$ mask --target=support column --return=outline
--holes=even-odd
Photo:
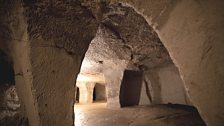
[[[79,93],[80,91],[79,98],[79,103],[82,104],[89,104],[93,102],[93,92],[95,84],[95,82],[80,82],[80,81],[76,83],[77,87],[79,87]]]
[[[107,103],[107,107],[110,108],[119,108],[121,107],[120,102],[119,96],[120,94],[120,89],[121,83],[123,78],[124,70],[126,67],[126,63],[121,61],[118,61],[116,62],[120,64],[114,64],[113,62],[109,62],[105,63],[104,70],[104,74],[106,82],[106,87]]]

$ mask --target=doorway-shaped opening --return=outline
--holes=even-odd
[[[106,101],[106,88],[105,84],[97,83],[96,83],[94,88],[93,89],[93,93],[91,94],[92,96],[92,103],[100,103],[98,102],[102,103],[105,103]],[[78,104],[80,100],[80,95],[82,95],[79,89],[79,87],[76,87],[76,88],[75,103]]]
[[[106,89],[105,84],[96,83],[94,88],[93,95],[93,102],[97,103],[98,102],[106,102]]]
[[[139,104],[141,92],[142,83],[143,79],[143,75],[141,71],[125,70],[124,72],[123,79],[121,84],[120,93],[120,101],[121,107],[130,106],[135,106]]]

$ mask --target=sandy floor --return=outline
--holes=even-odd
[[[171,105],[159,105],[147,106],[129,107],[118,109],[107,109],[105,103],[93,103],[95,104],[87,105],[75,105],[75,126],[205,126],[203,122],[196,111],[192,108],[190,107]]]

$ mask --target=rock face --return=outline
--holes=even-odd
[[[86,9],[79,1],[59,1],[53,2],[51,0],[47,1],[40,2],[34,1],[33,2],[27,1],[24,2],[24,6],[28,9],[25,10],[28,20],[28,33],[31,40],[34,39],[41,38],[48,42],[41,45],[38,43],[32,43],[36,46],[45,46],[59,48],[64,49],[67,53],[72,54],[81,54],[86,50],[88,46],[86,46],[92,39],[95,35],[95,30],[92,30],[97,27],[97,23],[94,18],[91,12]],[[84,33],[88,31],[88,35]],[[51,44],[50,41],[54,41]],[[81,49],[83,50],[76,50]]]
[[[151,70],[175,64],[179,71],[185,87],[192,103],[199,111],[202,117],[209,126],[223,126],[224,111],[223,101],[219,100],[224,96],[223,90],[224,62],[223,28],[224,26],[223,19],[224,15],[223,10],[224,3],[220,0],[216,1],[208,0],[203,1],[187,0],[147,0],[111,0],[103,2],[102,1],[82,0],[73,1],[67,0],[54,1],[50,0],[39,1],[35,0],[0,0],[0,49],[12,59],[15,76],[15,82],[22,109],[24,114],[28,118],[30,126],[50,126],[73,125],[73,104],[75,90],[74,87],[76,77],[80,70],[81,63],[84,57],[85,52],[87,51],[84,61],[90,61],[95,68],[88,71],[87,69],[82,73],[104,74],[107,85],[107,97],[109,105],[119,106],[119,100],[120,86],[123,76],[124,69],[133,70],[140,70],[146,73]],[[162,101],[160,93],[155,93],[151,97],[152,102],[158,102]],[[155,84],[159,81],[158,77],[164,74],[160,73],[159,75],[153,74],[149,77],[155,78]],[[152,90],[158,90],[163,89],[163,87],[157,87]]]
[[[177,69],[174,65],[175,64],[170,64],[165,66],[148,70],[144,72],[144,78],[141,95],[142,95],[141,98],[140,104],[142,105],[146,105],[150,103],[153,104],[166,104],[168,103],[177,104],[192,105],[190,101],[189,97],[186,91],[185,90],[183,82]]]
[[[32,77],[32,83],[35,90],[34,97],[37,104],[36,108],[39,114],[35,114],[37,120],[39,120],[40,125],[73,125],[73,116],[74,92],[74,87],[75,79],[79,70],[81,63],[82,58],[84,54],[87,49],[90,42],[95,35],[98,25],[95,19],[91,13],[86,9],[77,1],[60,1],[62,2],[42,1],[44,2],[26,3],[25,1],[25,6],[27,6],[26,12],[28,20],[28,30],[29,40],[31,44],[30,53],[30,62]],[[33,123],[33,125],[36,125],[36,119]],[[62,117],[64,120],[62,121]]]
[[[4,84],[6,85],[1,84],[0,89],[0,108],[0,125],[3,126],[9,126],[13,125],[18,126],[27,126],[28,124],[27,119],[22,116],[21,113],[21,107],[18,96],[16,91],[16,87],[14,85]]]
[[[129,7],[125,7],[118,4],[119,5],[112,5],[108,7],[108,11],[105,15],[103,21],[103,25],[107,28],[120,39],[122,44],[123,44],[122,50],[129,50],[129,59],[132,63],[138,67],[142,67],[151,68],[156,67],[166,62],[170,61],[169,55],[162,43],[155,32],[148,24],[142,16],[141,16],[137,13],[133,9]],[[120,50],[114,48],[114,50],[116,50],[118,55],[124,55],[126,54],[119,51]]]
[[[147,69],[160,66],[161,65],[168,62],[172,62],[167,51],[158,37],[155,31],[151,28],[143,17],[137,13],[133,9],[129,7],[125,7],[119,4],[114,4],[112,5],[105,5],[106,12],[103,14],[103,18],[101,22],[101,25],[98,30],[96,36],[91,43],[87,52],[85,58],[92,60],[96,62],[107,60],[119,59],[120,60],[126,60],[129,64],[133,64],[137,67],[141,67]]]
[[[224,24],[223,21],[223,1],[217,1],[215,2],[210,0],[202,1],[185,0],[179,1],[164,1],[160,0],[155,2],[154,1],[132,0],[126,0],[127,3],[132,6],[142,14],[146,19],[156,30],[174,62],[179,69],[183,80],[193,104],[197,107],[201,115],[208,125],[211,126],[215,125],[220,126],[224,125],[223,117],[223,101],[218,100],[224,96],[223,90],[223,82],[224,70],[223,66],[224,62],[223,53],[223,37],[221,34],[224,32],[222,28]],[[211,110],[210,108],[215,108]]]

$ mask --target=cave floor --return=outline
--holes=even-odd
[[[205,126],[199,115],[195,109],[191,107],[189,107],[178,105],[157,105],[145,106],[127,107],[119,109],[110,109],[106,108],[106,104],[104,103],[92,103],[94,104],[86,105],[75,105],[75,126]]]

